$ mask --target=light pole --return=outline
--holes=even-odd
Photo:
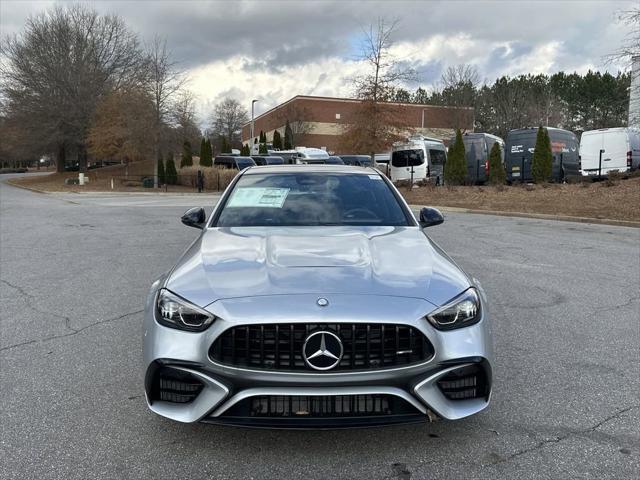
[[[254,140],[254,104],[258,101],[257,99],[253,99],[251,103],[251,125],[250,134],[251,134],[249,143],[250,149],[251,154],[254,154],[253,150]]]

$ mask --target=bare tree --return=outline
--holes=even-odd
[[[631,9],[620,12],[618,22],[631,27],[622,44],[616,51],[606,56],[605,59],[606,63],[610,65],[615,62],[621,62],[630,66],[631,76],[631,82],[629,91],[630,95],[628,119],[628,126],[640,127],[640,6],[637,6]]]
[[[414,80],[416,75],[415,71],[411,68],[402,67],[398,59],[391,54],[391,49],[393,45],[393,36],[399,25],[399,19],[389,20],[379,17],[377,22],[364,31],[361,47],[360,60],[369,68],[366,73],[354,79],[355,89],[358,98],[375,102],[390,100],[399,84]]]
[[[310,121],[312,117],[310,111],[307,107],[299,105],[295,103],[289,103],[279,110],[277,115],[278,123],[284,126],[288,120],[291,131],[291,141],[294,146],[300,145],[300,142],[305,134],[313,133],[314,126]]]
[[[181,149],[186,140],[192,145],[199,145],[202,134],[196,122],[195,103],[195,96],[190,90],[182,89],[177,95],[172,107],[172,110],[170,115],[175,133],[174,145],[174,149]]]
[[[63,171],[67,149],[77,150],[81,169],[86,168],[86,139],[89,126],[97,104],[102,96],[110,92],[139,85],[143,66],[142,57],[136,35],[131,32],[120,17],[112,15],[102,16],[83,5],[56,6],[38,16],[29,18],[22,33],[4,40],[0,46],[0,58],[4,59],[0,67],[0,76],[9,114],[15,118],[21,118],[28,122],[23,125],[44,150],[57,150],[57,166],[59,171]]]
[[[247,109],[242,106],[239,101],[231,98],[227,98],[216,104],[212,118],[212,130],[220,137],[226,138],[230,146],[237,146],[242,142],[240,137],[242,126],[248,122],[249,118]]]
[[[477,94],[480,83],[480,79],[476,66],[465,64],[460,64],[453,66],[449,66],[442,75],[440,81],[440,89],[432,94],[432,102],[438,104],[447,106],[460,107],[450,111],[454,129],[460,129],[464,131],[466,126],[470,124],[469,119],[469,112],[464,109],[475,107]]]
[[[480,81],[480,77],[476,67],[468,64],[461,64],[453,66],[449,66],[441,76],[441,80],[442,88],[452,88],[460,85],[469,84],[475,88],[479,87]]]
[[[356,95],[361,101],[360,106],[345,121],[340,141],[341,151],[370,154],[389,147],[391,143],[401,137],[408,127],[405,118],[398,107],[385,102],[393,100],[396,91],[402,84],[415,79],[415,71],[410,68],[404,68],[399,60],[392,55],[393,35],[399,24],[398,20],[391,21],[379,18],[375,24],[371,24],[368,29],[364,30],[360,58],[367,68],[368,72],[353,79]]]
[[[155,151],[154,156],[155,160],[154,173],[154,187],[158,187],[158,165],[160,154],[161,132],[169,120],[173,100],[186,84],[186,78],[184,74],[178,67],[178,63],[172,59],[166,45],[166,39],[156,36],[147,48],[147,74],[146,81],[147,89],[153,98],[155,113],[155,123],[153,131]]]

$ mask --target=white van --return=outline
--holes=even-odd
[[[581,170],[582,175],[589,176],[607,175],[611,171],[625,172],[638,169],[640,165],[640,131],[633,129],[621,127],[619,128],[608,128],[583,132],[581,137],[579,150]],[[600,165],[600,153],[602,149],[602,160]]]
[[[391,153],[381,153],[379,154],[374,154],[374,167],[382,171],[385,175],[389,176],[389,168]]]
[[[392,147],[391,160],[389,170],[389,175],[392,181],[405,180],[410,180],[413,176],[413,181],[419,181],[431,177],[435,178],[442,175],[443,166],[446,161],[446,148],[441,140],[420,135],[410,137],[405,141],[394,143]]]

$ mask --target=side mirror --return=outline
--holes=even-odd
[[[441,224],[444,222],[444,217],[441,212],[437,209],[429,207],[425,207],[420,210],[420,214],[419,223],[421,228],[424,228]]]
[[[201,229],[203,229],[206,221],[206,216],[204,208],[200,207],[195,207],[190,209],[183,214],[181,218],[182,223],[185,225]]]

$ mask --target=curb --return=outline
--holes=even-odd
[[[221,196],[223,192],[204,192],[200,193],[194,192],[127,192],[103,191],[92,191],[88,190],[79,192],[80,191],[70,191],[66,192],[62,191],[50,191],[42,190],[16,183],[13,182],[12,179],[8,179],[2,182],[11,186],[46,195],[60,196],[61,195],[96,195],[117,197],[120,196],[192,196],[196,197],[209,196]]]
[[[568,216],[551,214],[543,214],[520,212],[498,211],[471,209],[459,207],[435,206],[434,207],[444,212],[455,213],[464,213],[499,216],[548,220],[593,224],[620,226],[635,228],[640,228],[640,221],[634,221],[585,217]],[[409,205],[413,209],[421,209],[422,205]]]
[[[223,192],[204,192],[200,193],[194,192],[128,192],[102,191],[80,191],[61,192],[58,191],[54,192],[42,192],[52,195],[99,195],[104,197],[135,196],[191,196],[196,197],[217,196],[221,196]]]
[[[4,183],[14,187],[19,188],[30,191],[36,193],[45,195],[51,193],[46,191],[37,189],[23,185],[15,183],[11,181],[13,179],[8,179],[0,183]]]

